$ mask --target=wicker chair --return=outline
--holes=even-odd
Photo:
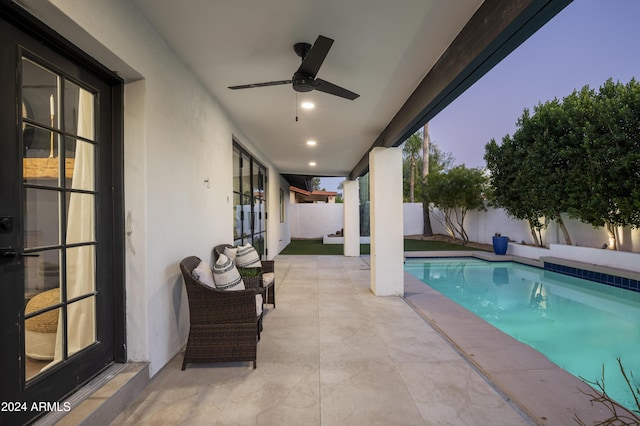
[[[262,267],[261,267],[258,275],[261,276],[267,273],[272,273],[273,278],[268,285],[264,286],[265,291],[263,295],[266,304],[271,304],[275,310],[275,262],[272,260],[261,260]],[[232,248],[235,246],[228,244],[222,244],[214,247],[213,253],[214,257],[214,261],[217,261],[219,255],[223,253],[225,248]],[[239,270],[244,280],[246,276],[246,270],[240,268]],[[265,280],[262,281],[264,284]]]
[[[259,290],[260,279],[243,279],[246,289],[237,291],[222,291],[206,286],[193,277],[193,270],[200,264],[200,259],[194,256],[186,257],[179,265],[184,279],[188,297],[190,318],[190,326],[189,335],[182,366],[183,371],[188,363],[200,363],[253,361],[253,368],[256,369],[257,349],[257,343],[261,326],[261,317],[256,316],[256,294]]]

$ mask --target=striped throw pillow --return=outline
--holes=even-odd
[[[248,243],[243,246],[239,246],[237,250],[235,262],[237,267],[242,268],[257,268],[262,266],[260,260],[259,256],[256,250]]]
[[[213,275],[216,288],[222,290],[244,290],[245,286],[236,267],[227,256],[221,253],[213,268]]]

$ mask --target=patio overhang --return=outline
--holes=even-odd
[[[394,147],[399,145],[436,115],[534,33],[569,4],[572,0],[488,0],[483,3],[393,118],[354,167],[349,175],[352,180],[367,173],[369,166],[369,152],[376,147]]]

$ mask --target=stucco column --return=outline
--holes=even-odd
[[[371,213],[371,289],[376,296],[402,296],[404,292],[404,280],[403,217],[402,182],[402,153],[401,148],[390,148],[376,147],[369,154],[370,189]]]
[[[344,200],[344,256],[352,256],[356,257],[360,255],[360,231],[359,208],[359,182],[356,180],[347,180],[343,182]]]

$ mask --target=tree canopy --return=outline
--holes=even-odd
[[[425,184],[422,171],[423,167],[422,160],[422,137],[418,134],[414,134],[403,144],[403,198],[405,202],[428,202],[426,197]],[[454,159],[451,153],[442,152],[435,143],[429,143],[429,149],[428,162],[429,174],[437,174],[449,169],[453,165]],[[411,198],[412,172],[413,174],[413,201]]]
[[[505,136],[499,146],[494,139],[485,146],[485,160],[491,173],[492,199],[494,205],[504,208],[512,217],[529,221],[534,236],[550,220],[557,220],[569,245],[571,240],[563,224],[561,212],[597,227],[606,226],[614,243],[616,239],[615,229],[620,226],[640,227],[640,86],[633,78],[628,84],[616,83],[609,79],[597,92],[587,86],[570,94],[561,101],[556,99],[537,105],[532,115],[526,109],[518,120],[515,134]]]
[[[484,196],[488,180],[483,170],[475,168],[468,168],[463,165],[459,165],[444,172],[427,175],[427,196],[432,202],[443,214],[442,221],[450,236],[454,238],[458,236],[466,243],[469,239],[464,226],[464,221],[468,212],[472,210],[484,209]]]

